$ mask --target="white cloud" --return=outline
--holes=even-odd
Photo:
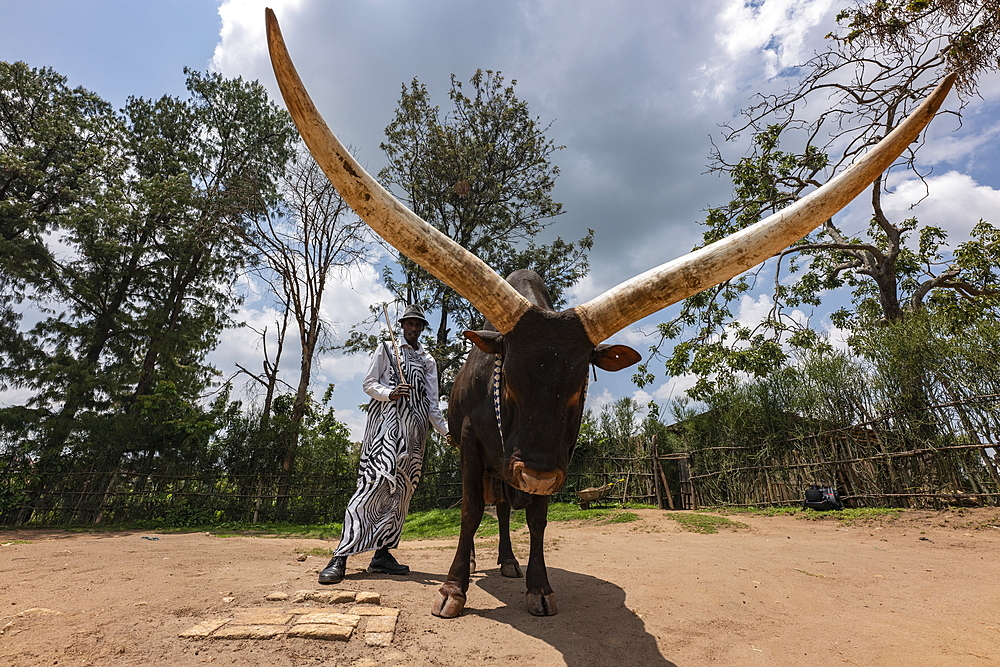
[[[640,406],[646,406],[653,397],[649,393],[644,390],[637,390],[633,392],[632,397]]]
[[[265,33],[264,10],[268,7],[272,8],[278,15],[291,17],[301,6],[305,0],[224,0],[218,10],[222,23],[219,42],[215,49],[211,64],[212,69],[230,76],[246,72],[256,71],[262,62],[267,60],[267,50]]]
[[[393,296],[382,284],[377,265],[371,264],[363,264],[347,270],[336,268],[329,279],[323,300],[322,311],[323,317],[332,325],[334,336],[341,341],[345,339],[350,327],[369,316],[369,306],[373,304],[393,301]]]
[[[916,217],[922,225],[931,225],[943,228],[949,232],[952,247],[967,238],[973,226],[981,219],[1000,225],[1000,190],[976,183],[970,176],[956,171],[951,171],[945,174],[926,178],[926,185],[918,179],[911,176],[891,184],[892,193],[883,197],[883,208],[892,221],[901,221],[910,217]]]
[[[616,398],[606,387],[599,392],[592,391],[588,391],[585,408],[590,410],[597,416],[607,406],[614,402]]]
[[[797,65],[808,56],[805,52],[805,37],[811,29],[819,24],[834,5],[833,0],[768,0],[757,3],[750,3],[743,0],[732,0],[719,16],[720,31],[715,38],[732,60],[741,59],[758,52],[762,52],[771,69],[771,77],[785,67]]]
[[[353,408],[339,408],[335,407],[335,416],[337,420],[345,424],[348,428],[351,440],[355,442],[360,442],[363,437],[366,425],[367,413],[359,409]],[[359,402],[358,405],[363,404]]]
[[[821,24],[829,31],[829,16],[835,4],[832,0],[763,0],[759,2],[747,2],[743,0],[730,0],[717,15],[715,41],[720,48],[719,52],[705,62],[701,68],[702,78],[699,94],[709,99],[720,100],[751,83],[754,77],[763,75],[767,79],[772,79],[788,68],[800,65],[810,57],[816,41],[823,36],[811,30]]]
[[[846,353],[850,351],[847,340],[850,335],[849,331],[835,326],[825,317],[821,325],[823,334],[826,338],[828,343],[836,350]]]
[[[965,131],[956,131],[954,118],[940,115],[929,128],[927,141],[920,149],[920,161],[926,165],[937,165],[943,163],[957,164],[994,158],[996,140],[1000,135],[1000,122],[993,121],[994,117],[991,113],[989,119],[984,126],[979,127],[973,122],[958,128]],[[966,114],[971,121],[984,121],[977,112],[978,108],[972,108]],[[976,127],[978,131],[966,131],[970,127]]]
[[[697,380],[696,376],[692,374],[686,374],[681,376],[671,377],[665,382],[659,385],[653,392],[652,397],[658,401],[665,402],[670,400],[679,398],[686,395],[687,390],[694,386]]]

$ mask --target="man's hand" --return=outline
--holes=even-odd
[[[448,444],[452,446],[455,446],[451,433],[450,432],[445,436]]]
[[[395,400],[403,396],[410,396],[410,385],[403,383],[398,385],[390,392],[389,397],[390,400]]]

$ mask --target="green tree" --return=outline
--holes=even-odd
[[[379,177],[398,192],[414,212],[486,262],[504,276],[518,268],[534,269],[546,282],[556,302],[561,303],[564,290],[585,275],[588,268],[586,253],[593,245],[592,231],[576,242],[566,242],[559,238],[550,244],[537,244],[534,239],[562,213],[562,206],[550,196],[559,170],[550,160],[559,147],[545,137],[548,126],[531,117],[526,103],[516,97],[514,80],[508,86],[500,72],[478,70],[470,80],[469,91],[453,74],[449,96],[454,110],[444,115],[431,102],[427,88],[416,79],[403,87],[395,118],[386,129],[386,141],[381,145],[389,161]],[[399,274],[390,267],[384,273],[385,283],[399,300],[435,309],[437,322],[433,327],[434,341],[428,347],[438,361],[445,391],[467,349],[464,338],[453,336],[453,329],[481,328],[484,320],[463,298],[407,258],[398,257]],[[354,337],[354,348],[363,339]]]
[[[23,223],[26,229],[48,230],[38,252],[46,261],[19,270],[33,275],[34,291],[28,295],[44,317],[20,338],[31,343],[20,364],[6,370],[8,384],[30,390],[38,443],[39,490],[68,452],[98,445],[101,439],[90,437],[107,415],[149,411],[147,398],[169,385],[182,402],[196,397],[215,372],[203,362],[238,301],[232,289],[235,272],[245,258],[231,227],[245,223],[276,197],[275,181],[289,155],[293,131],[286,113],[270,103],[261,85],[187,70],[190,98],[130,99],[124,112],[101,120],[114,131],[85,135],[89,142],[76,142],[60,158],[68,171],[81,160],[92,159],[85,192],[75,191],[54,220]],[[74,109],[51,105],[39,125],[61,127],[78,123]],[[107,448],[105,465],[112,465],[128,446]],[[32,118],[22,113],[11,125],[24,127]],[[33,79],[44,79],[51,73],[38,69]]]
[[[731,163],[716,149],[712,169],[733,179],[734,198],[726,205],[708,210],[704,244],[728,235],[788,206],[844,169],[869,146],[893,130],[947,72],[958,71],[962,103],[975,93],[979,77],[998,70],[995,53],[1000,34],[997,2],[873,0],[840,13],[841,27],[829,35],[828,48],[801,66],[801,81],[782,95],[762,95],[744,112],[743,121],[726,128],[727,141],[748,133],[752,136],[750,154]],[[867,230],[851,231],[831,218],[814,233],[764,265],[774,272],[773,307],[763,322],[752,326],[738,322],[732,306],[757,285],[761,269],[749,272],[686,300],[678,316],[660,326],[661,341],[653,349],[656,355],[667,340],[680,339],[665,360],[668,374],[694,373],[700,379],[689,394],[702,399],[711,393],[717,380],[730,380],[744,373],[760,377],[783,365],[791,348],[810,349],[826,345],[819,333],[789,315],[792,308],[816,308],[830,291],[845,288],[852,294],[852,306],[833,313],[833,324],[854,333],[899,320],[929,308],[947,307],[970,318],[994,310],[1000,293],[1000,278],[995,269],[1000,259],[1000,236],[994,225],[980,221],[968,240],[949,248],[946,231],[913,218],[892,218],[882,207],[887,182],[884,174],[869,188],[870,220]],[[928,173],[916,159],[921,143],[914,143],[891,169],[909,170],[922,181]],[[648,365],[641,365],[635,379],[642,385],[652,380]]]
[[[348,427],[336,418],[335,410],[329,406],[335,386],[330,384],[319,402],[310,401],[301,432],[300,453],[296,460],[296,469],[300,474],[316,476],[345,477],[350,479],[356,474],[359,452],[352,444]]]
[[[37,351],[31,340],[22,334],[19,327],[25,299],[46,290],[55,260],[45,236],[70,224],[65,220],[102,190],[120,124],[110,106],[96,95],[82,88],[70,89],[64,77],[48,68],[34,69],[22,62],[0,62],[0,386],[9,386],[21,365]]]

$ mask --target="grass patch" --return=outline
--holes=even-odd
[[[793,516],[800,519],[816,521],[829,520],[835,520],[845,524],[864,523],[875,520],[886,519],[896,519],[904,510],[900,508],[846,508],[842,510],[826,511],[820,511],[809,509],[804,510],[797,506],[761,507],[723,507],[707,508],[698,512],[708,511],[720,514],[729,515],[778,516]]]
[[[702,510],[698,510],[699,512],[708,511],[725,515],[740,515],[767,516],[789,516],[802,513],[803,509],[793,506],[776,506],[760,507],[751,506],[747,507],[723,507],[709,508]]]
[[[436,539],[455,536],[459,535],[461,523],[461,510],[457,508],[413,512],[408,515],[404,524],[402,535],[402,539],[406,540],[425,539]],[[477,537],[489,537],[499,533],[498,521],[488,514],[484,514],[483,519],[477,532]],[[523,513],[512,513],[511,522],[512,531],[524,526]]]
[[[264,523],[260,524],[238,523],[228,523],[215,526],[206,527],[202,530],[209,530],[215,537],[249,536],[279,538],[294,538],[325,539],[338,538],[342,533],[342,523],[304,525],[285,523]],[[161,529],[156,532],[166,533],[179,532],[191,532],[190,529]]]
[[[11,540],[13,541],[3,542],[0,546],[6,546],[18,544],[31,544],[31,541],[27,540]]]
[[[412,513],[407,516],[402,535],[402,539],[435,539],[455,536],[459,534],[461,522],[461,511],[455,508],[446,510],[432,510]],[[637,514],[619,509],[602,509],[582,510],[577,505],[566,503],[553,503],[549,505],[548,522],[582,521],[598,524],[624,523],[640,519]],[[489,514],[485,513],[476,537],[487,537],[496,536],[499,532],[499,522]],[[524,511],[511,511],[511,531],[517,531],[526,525]]]
[[[675,513],[671,512],[664,515],[678,523],[683,530],[704,534],[716,534],[720,529],[735,530],[745,529],[749,527],[744,523],[732,520],[725,517],[701,513]]]
[[[338,539],[342,533],[342,523],[313,524],[267,523],[252,524],[244,522],[208,523],[201,525],[170,525],[164,521],[148,522],[141,521],[130,524],[94,526],[67,526],[59,529],[77,533],[97,533],[141,530],[159,534],[179,534],[195,532],[210,532],[213,536],[222,538],[240,536],[276,538]],[[461,509],[454,508],[412,512],[407,516],[402,535],[405,540],[446,538],[456,536],[460,533]],[[640,518],[637,514],[618,508],[583,510],[573,503],[551,503],[547,517],[550,522],[581,521],[594,524],[631,522]],[[485,513],[476,536],[487,537],[498,535],[499,530],[498,520]],[[524,511],[513,511],[511,515],[511,531],[517,531],[525,526]],[[295,551],[309,555],[327,555],[327,550],[320,549],[323,553],[313,553],[309,551]],[[31,543],[28,541],[13,541],[12,543]],[[53,527],[37,527],[48,531]]]
[[[904,510],[897,508],[879,508],[848,508],[840,511],[820,512],[813,510],[803,510],[801,518],[811,520],[837,520],[845,524],[865,523],[876,520],[885,519],[897,519]]]

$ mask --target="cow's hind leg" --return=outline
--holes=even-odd
[[[511,504],[502,498],[496,505],[496,510],[499,527],[500,542],[497,562],[500,566],[501,576],[512,578],[519,578],[523,576],[519,563],[513,553],[510,535],[510,522]]]
[[[547,522],[547,511],[549,500],[549,496],[532,496],[532,501],[525,509],[527,522],[530,533],[530,551],[526,577],[527,591],[526,595],[528,609],[531,614],[538,616],[555,615],[557,611],[554,594],[548,581],[544,558],[544,533]]]
[[[439,595],[432,608],[432,614],[444,618],[453,618],[459,616],[464,608],[470,579],[472,554],[475,533],[480,525],[485,506],[482,485],[482,471],[480,463],[465,459],[463,450],[462,462],[463,480],[463,491],[461,528],[457,551],[446,580],[439,590]]]

